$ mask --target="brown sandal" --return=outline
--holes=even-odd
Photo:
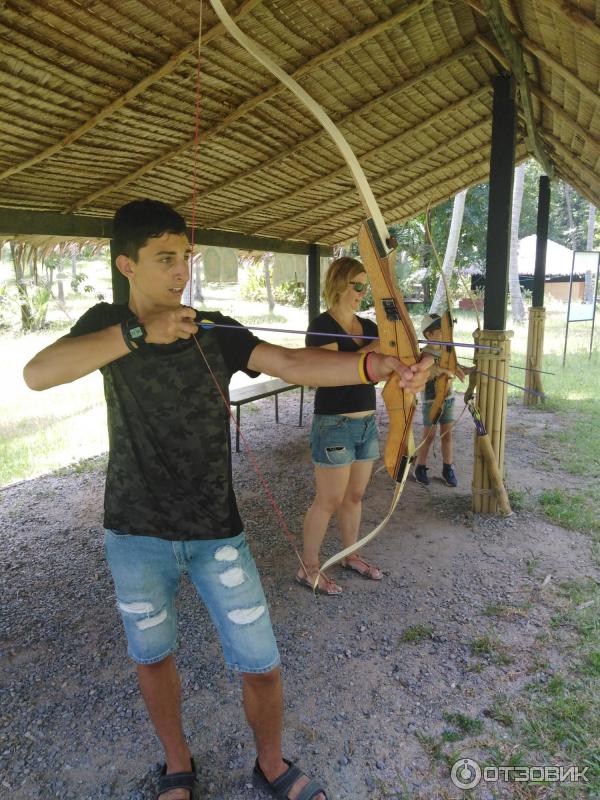
[[[354,571],[366,579],[378,581],[383,578],[383,573],[378,567],[368,562],[363,558],[357,554],[353,554],[347,559],[342,560],[341,566],[345,569]],[[352,564],[352,562],[357,562],[364,568],[362,569]]]
[[[314,580],[310,580],[308,573],[303,569],[303,575],[296,574],[295,579],[297,583],[311,589],[316,593],[328,596],[340,596],[343,590],[332,580],[324,573],[319,573],[319,582],[322,578],[325,583],[325,587],[322,588],[320,585],[314,586]]]

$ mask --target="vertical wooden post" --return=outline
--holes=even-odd
[[[536,254],[532,305],[529,315],[526,367],[532,370],[541,370],[543,366],[545,324],[544,292],[546,259],[550,202],[550,182],[548,176],[541,176],[539,180],[537,227],[536,238]],[[543,394],[543,387],[540,372],[526,372],[525,388]],[[542,402],[543,398],[530,392],[524,392],[524,405],[533,405]]]
[[[500,331],[506,328],[506,315],[510,248],[511,214],[515,159],[517,111],[515,101],[515,87],[513,77],[501,74],[493,79],[494,94],[493,99],[492,140],[490,162],[490,172],[486,264],[484,311],[484,329]]]
[[[309,322],[317,316],[320,312],[320,248],[318,244],[310,244],[308,256],[307,285],[308,313],[308,320]]]
[[[491,442],[500,475],[504,474],[505,425],[507,402],[507,384],[502,382],[508,379],[508,372],[510,364],[510,343],[513,333],[509,331],[492,331],[484,330],[475,332],[475,343],[493,347],[497,352],[486,350],[478,351],[476,359],[477,376],[476,391],[479,409]],[[473,496],[472,505],[473,511],[477,513],[496,513],[499,508],[490,478],[490,474],[477,435],[474,444]]]
[[[493,449],[500,476],[503,475],[507,386],[502,380],[507,380],[510,361],[510,340],[513,334],[505,330],[507,302],[512,198],[515,162],[517,114],[514,79],[509,75],[499,75],[493,79],[493,107],[486,265],[484,312],[484,329],[475,333],[475,342],[495,348],[497,352],[486,350],[477,351],[476,359],[477,377],[476,389],[478,406]],[[473,496],[472,507],[476,513],[496,513],[499,506],[477,435],[474,446]]]
[[[526,365],[531,371],[525,373],[525,388],[539,394],[534,394],[530,391],[524,392],[524,405],[535,405],[543,401],[543,397],[538,396],[544,392],[540,372],[533,371],[542,369],[544,348],[545,318],[545,308],[531,307],[529,314],[529,322],[527,348],[527,361]]]

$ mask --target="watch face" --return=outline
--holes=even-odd
[[[129,332],[131,338],[135,340],[144,338],[145,334],[144,329],[138,325],[131,327]]]

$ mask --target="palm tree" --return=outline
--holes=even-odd
[[[465,189],[455,196],[450,227],[443,264],[441,269],[444,277],[440,276],[433,301],[430,308],[430,313],[440,314],[447,306],[447,300],[445,283],[450,284],[450,278],[454,267],[462,225],[466,196],[468,190]]]
[[[515,169],[512,204],[510,253],[509,264],[509,288],[513,320],[518,323],[522,323],[525,318],[525,312],[519,280],[518,267],[519,239],[519,225],[523,198],[525,169],[525,162]]]

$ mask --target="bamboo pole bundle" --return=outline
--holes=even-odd
[[[544,338],[545,328],[545,307],[531,307],[529,314],[529,321],[527,351],[526,366],[531,370],[541,370],[543,365]],[[530,371],[526,373],[525,388],[543,394],[542,380],[539,372]],[[524,394],[524,405],[535,405],[543,401],[543,397],[538,396],[527,390]]]
[[[507,400],[507,384],[502,382],[507,380],[510,361],[510,340],[513,334],[509,331],[488,331],[482,330],[475,333],[475,342],[496,349],[478,351],[476,358],[476,368],[477,372],[476,389],[477,400],[483,422],[487,431],[486,436],[476,435],[474,444],[473,495],[473,511],[477,513],[497,513],[510,514],[510,504],[502,481],[504,457],[505,427]]]

